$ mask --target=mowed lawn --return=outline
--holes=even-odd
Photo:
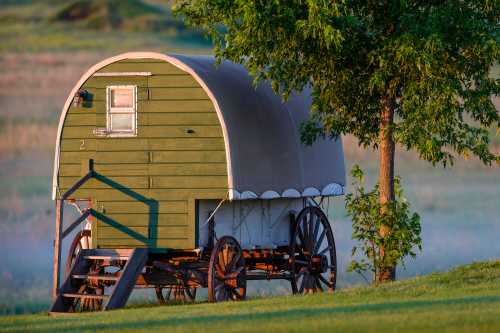
[[[293,296],[251,300],[237,303],[182,305],[132,308],[101,313],[82,314],[53,318],[44,314],[0,317],[0,332],[207,332],[425,332],[500,332],[500,261],[484,263],[479,263],[457,268],[449,272],[436,274],[393,283],[381,287],[357,288],[342,290],[330,295]]]

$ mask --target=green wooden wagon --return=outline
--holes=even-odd
[[[336,252],[331,226],[318,201],[326,197],[343,195],[345,182],[344,158],[340,140],[319,140],[311,146],[302,145],[299,135],[300,124],[309,117],[310,91],[293,94],[285,104],[265,82],[254,87],[252,79],[242,66],[226,61],[217,66],[212,56],[165,55],[154,53],[126,53],[100,62],[88,70],[72,90],[63,109],[58,128],[54,165],[53,194],[57,209],[54,248],[54,276],[52,313],[114,309],[123,306],[134,288],[155,288],[159,301],[194,301],[197,288],[208,288],[209,302],[245,299],[247,280],[288,279],[295,294],[334,290],[336,281]],[[77,231],[71,246],[60,285],[62,240]],[[70,204],[78,209],[78,218],[63,227],[63,208]]]

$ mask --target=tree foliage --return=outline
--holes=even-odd
[[[409,212],[410,205],[404,197],[399,177],[395,177],[395,199],[386,205],[384,214],[380,214],[382,204],[379,201],[379,189],[377,184],[371,191],[366,191],[363,185],[364,181],[364,174],[357,164],[351,172],[353,179],[352,187],[354,191],[346,196],[346,207],[347,213],[352,219],[353,232],[351,237],[359,243],[352,248],[353,259],[348,269],[359,273],[363,275],[364,270],[373,272],[374,281],[378,281],[379,273],[392,268],[401,263],[404,264],[403,260],[407,256],[415,257],[417,249],[421,250],[422,241],[420,236],[421,231],[419,214]],[[390,227],[391,232],[388,236],[382,237],[379,231],[382,226]],[[361,259],[357,259],[358,252],[362,255]]]
[[[319,136],[336,136],[348,133],[355,135],[363,146],[378,147],[381,100],[389,101],[395,113],[393,128],[394,141],[409,150],[415,149],[422,158],[433,163],[450,163],[456,155],[477,155],[486,165],[500,158],[489,150],[489,128],[500,124],[499,114],[491,100],[491,95],[499,95],[500,81],[488,76],[490,68],[498,62],[500,53],[498,28],[500,2],[488,0],[448,0],[444,1],[396,0],[338,0],[177,0],[174,9],[185,17],[189,23],[203,28],[214,39],[216,56],[244,64],[257,80],[266,79],[273,82],[273,88],[286,98],[293,90],[299,90],[310,84],[313,90],[313,118],[303,126],[302,139],[309,144]]]

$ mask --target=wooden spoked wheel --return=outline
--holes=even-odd
[[[76,234],[72,242],[68,252],[68,256],[66,261],[65,274],[66,278],[68,276],[79,253],[83,249],[89,249],[91,242],[91,230],[82,230]]]
[[[196,294],[197,288],[181,285],[169,285],[155,288],[157,298],[160,304],[166,304],[170,302],[175,303],[194,303],[196,298]]]
[[[336,286],[337,265],[335,244],[332,229],[326,216],[321,209],[317,207],[310,206],[303,209],[297,217],[290,245],[290,260],[291,286],[294,294],[306,294],[327,291],[332,292]]]
[[[217,241],[212,251],[209,264],[208,275],[208,298],[209,302],[219,302],[233,300],[244,300],[246,296],[246,272],[245,263],[241,247],[236,239],[230,236],[225,236]]]

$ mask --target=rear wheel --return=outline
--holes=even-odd
[[[83,312],[102,311],[103,301],[101,298],[92,298],[93,295],[97,296],[104,295],[105,287],[100,281],[86,280],[80,286],[77,293],[87,295],[91,297],[79,298],[74,298],[71,305],[70,312]],[[100,265],[96,262],[97,263],[93,263],[88,273],[90,275],[101,275],[105,274],[105,268]]]
[[[310,206],[303,209],[297,217],[290,245],[290,259],[291,287],[294,294],[306,294],[327,291],[332,292],[336,286],[337,265],[336,258],[336,249],[332,230],[329,222],[326,216],[321,209],[317,207]]]
[[[246,296],[246,273],[245,262],[243,256],[243,252],[238,242],[234,237],[229,236],[225,236],[218,240],[213,249],[211,255],[208,272],[208,298],[209,302],[219,302],[231,300],[244,300]]]
[[[170,302],[177,303],[194,303],[196,295],[197,288],[180,285],[169,285],[167,286],[155,287],[157,298],[160,304],[166,304]]]

